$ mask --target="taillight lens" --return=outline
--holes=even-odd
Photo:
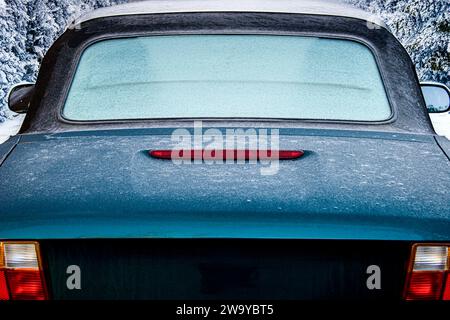
[[[450,245],[424,244],[415,244],[412,249],[408,273],[405,290],[405,299],[410,300],[450,300],[449,285],[450,279],[449,275],[450,271]]]
[[[0,273],[0,301],[3,300],[9,300],[9,293],[7,284],[6,280],[6,276],[5,271],[1,270]]]
[[[34,242],[11,242],[0,242],[0,300],[45,300],[48,296],[46,290],[41,261],[40,256],[40,251],[38,243]]]
[[[444,290],[443,296],[443,300],[450,300],[450,272],[447,272],[446,283]]]

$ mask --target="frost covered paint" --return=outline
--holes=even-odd
[[[169,134],[157,129],[134,129],[47,135],[25,135],[2,165],[0,172],[0,217],[0,238],[146,238],[150,237],[173,238],[273,238],[318,239],[427,240],[449,240],[450,234],[449,178],[450,164],[431,136],[322,130],[319,136],[315,130],[292,129],[280,130],[280,149],[305,149],[305,155],[297,160],[280,162],[279,173],[271,176],[260,176],[259,165],[176,165],[169,161],[151,158],[148,154],[148,149],[170,149],[173,145]]]

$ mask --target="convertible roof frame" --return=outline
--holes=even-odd
[[[364,20],[339,16],[311,14],[268,13],[250,12],[200,12],[198,13],[177,13],[143,14],[108,16],[84,22],[79,28],[69,28],[56,40],[43,59],[36,85],[36,89],[20,133],[51,133],[75,131],[141,128],[172,128],[181,126],[185,127],[195,119],[141,119],[79,122],[66,120],[62,115],[62,109],[79,60],[86,47],[98,41],[126,37],[197,34],[262,34],[308,36],[344,39],[360,42],[371,49],[377,62],[392,109],[392,115],[389,120],[377,122],[341,121],[300,119],[279,119],[201,118],[210,126],[226,127],[230,126],[239,127],[309,128],[313,129],[322,128],[341,130],[349,129],[353,130],[416,133],[434,133],[427,113],[414,65],[405,49],[389,30],[382,28],[371,28]]]
[[[354,7],[336,1],[314,0],[207,0],[152,0],[135,2],[98,9],[88,13],[75,20],[72,24],[76,26],[88,21],[100,18],[116,16],[122,16],[144,14],[171,13],[189,13],[212,12],[247,12],[270,13],[292,13],[314,15],[339,16],[359,19],[375,25],[373,27],[379,26],[389,30],[389,28],[384,21],[375,15]]]

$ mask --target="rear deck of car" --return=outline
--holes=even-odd
[[[0,146],[0,237],[1,241],[30,240],[39,242],[46,281],[51,299],[352,299],[400,299],[404,287],[412,244],[418,242],[436,242],[450,239],[450,208],[448,201],[450,162],[438,144],[426,112],[412,62],[403,48],[381,23],[360,12],[349,11],[345,15],[340,6],[320,7],[311,2],[307,5],[294,2],[249,2],[200,2],[196,1],[133,3],[121,7],[100,10],[77,21],[77,28],[67,30],[49,51],[44,60],[27,117],[19,135]],[[63,118],[63,108],[79,60],[86,47],[100,39],[171,34],[283,34],[352,39],[366,45],[374,53],[392,109],[391,118],[380,121],[329,121],[325,119],[272,119],[202,118],[204,128],[214,128],[225,134],[229,128],[279,130],[279,149],[284,150],[303,150],[301,158],[281,161],[275,175],[260,175],[265,163],[208,164],[204,162],[178,165],[172,161],[150,157],[149,150],[173,150],[172,132],[182,127],[193,133],[194,118],[168,119],[90,119],[80,121]],[[366,285],[367,268],[377,264],[383,271],[382,290],[369,290]],[[83,290],[67,289],[67,268],[71,265],[80,266],[83,276]],[[367,22],[375,22],[380,28],[369,29]]]

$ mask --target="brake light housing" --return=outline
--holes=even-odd
[[[404,293],[405,300],[450,300],[450,244],[416,244],[412,247]]]
[[[159,159],[170,160],[234,160],[232,161],[241,160],[294,160],[304,156],[304,150],[250,150],[244,149],[240,150],[234,149],[214,150],[197,149],[191,150],[149,150],[148,152],[151,157]]]
[[[40,248],[38,242],[0,241],[0,300],[47,300],[48,297],[40,253]]]

